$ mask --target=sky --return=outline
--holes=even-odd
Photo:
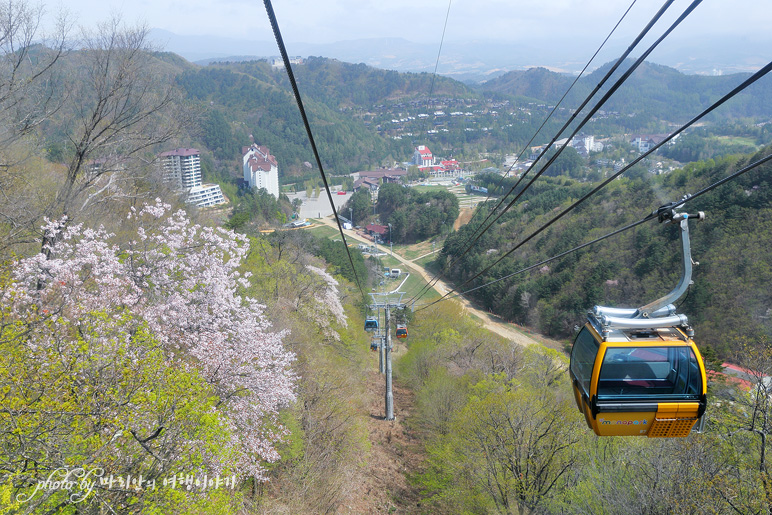
[[[545,42],[579,36],[602,40],[633,0],[274,0],[273,7],[286,42],[323,43],[370,38],[397,37],[420,43],[440,44],[446,15],[449,11],[445,41],[488,40]],[[43,4],[50,16],[64,5],[79,26],[93,27],[115,14],[130,24],[143,23],[181,35],[205,35],[267,42],[273,39],[264,4],[256,1],[228,0],[67,0],[66,4]],[[719,36],[735,37],[741,40],[763,38],[770,42],[769,29],[772,25],[772,7],[769,0],[705,0],[673,36],[698,40]],[[665,0],[637,0],[628,17],[618,30],[619,38],[628,40],[636,35]],[[670,10],[679,13],[689,4],[689,0],[676,0]],[[672,21],[676,13],[666,17]]]

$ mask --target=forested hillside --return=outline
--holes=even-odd
[[[325,168],[335,175],[407,161],[415,145],[426,144],[442,149],[442,155],[468,157],[519,152],[535,133],[552,106],[568,88],[574,78],[537,68],[522,72],[512,72],[473,89],[451,79],[423,74],[399,73],[315,57],[293,66]],[[249,135],[270,148],[282,164],[282,173],[289,177],[313,178],[317,172],[302,165],[314,160],[283,68],[272,68],[267,61],[251,61],[188,68],[176,78],[188,98],[203,108],[203,142],[219,160],[233,162],[239,158],[240,146],[249,141]],[[688,76],[664,66],[644,63],[585,129],[598,137],[610,137],[632,132],[670,132],[672,123],[685,122],[747,77],[743,74],[716,77]],[[748,136],[764,129],[751,123],[772,118],[772,87],[767,77],[708,118],[710,124],[719,124],[715,134]],[[558,111],[533,143],[544,143],[568,116],[568,111],[585,97],[610,65],[605,65],[579,81]],[[725,126],[730,121],[740,122],[743,128]],[[623,65],[615,74],[612,81],[625,69]],[[679,157],[690,157],[695,153],[680,153]],[[769,143],[768,132],[761,141]]]
[[[305,63],[294,67],[324,166],[331,174],[342,174],[391,164],[405,159],[412,150],[410,143],[384,138],[372,127],[364,113],[377,104],[388,101],[426,97],[434,82],[429,74],[402,74],[320,58],[309,58]],[[285,174],[308,176],[312,171],[303,169],[302,162],[314,160],[307,137],[284,70],[273,68],[265,61],[219,64],[185,71],[176,80],[191,99],[208,105],[208,120],[205,124],[204,141],[218,158],[234,160],[240,158],[240,147],[233,143],[241,140],[246,143],[250,133],[254,140],[269,147],[279,159]],[[434,95],[474,95],[465,85],[451,80],[439,78],[434,85]]]
[[[394,342],[396,421],[382,420],[383,382],[364,322],[370,290],[383,281],[384,263],[345,246],[329,228],[279,230],[298,205],[264,192],[236,191],[241,146],[253,139],[278,156],[284,179],[319,177],[284,73],[263,61],[198,67],[170,54],[151,51],[143,27],[127,28],[117,19],[84,33],[71,49],[67,23],[46,48],[35,43],[41,11],[23,2],[0,6],[0,30],[10,35],[0,47],[0,439],[0,515],[50,513],[568,513],[769,513],[772,495],[767,459],[772,432],[768,375],[772,375],[770,308],[772,201],[769,163],[686,204],[687,211],[705,210],[708,219],[691,224],[695,282],[679,309],[689,315],[706,356],[729,358],[749,370],[750,392],[711,375],[706,433],[679,440],[599,439],[591,435],[575,408],[561,347],[592,304],[635,306],[670,291],[679,278],[680,245],[674,227],[652,221],[578,253],[474,291],[475,302],[506,319],[557,338],[552,347],[522,347],[493,335],[457,303],[421,304],[409,316],[410,338]],[[425,74],[400,74],[313,57],[295,70],[327,172],[340,173],[408,159],[416,143],[436,143],[438,153],[468,152],[480,168],[528,139],[550,107],[514,95],[554,95],[563,78],[536,70],[529,86],[511,93],[475,91],[454,81]],[[484,284],[637,220],[662,205],[709,185],[770,151],[694,163],[658,176],[637,167],[471,284],[462,284],[596,184],[576,152],[543,177],[462,257],[466,240],[515,178],[479,177],[495,196],[477,207],[472,221],[455,233],[460,201],[451,192],[381,184],[375,212],[401,242],[448,236],[435,265],[463,289]],[[173,147],[201,147],[204,179],[221,181],[231,198],[228,205],[198,209],[162,179],[157,155]],[[668,149],[698,156],[764,144],[770,126],[734,120],[744,137],[725,142],[714,124],[703,129],[712,141]],[[685,112],[703,102],[690,88],[696,83],[710,96],[729,87],[729,78],[672,78]],[[624,113],[603,122],[607,131],[666,125],[664,106],[653,101],[649,113]],[[727,107],[728,118],[768,113],[766,92]],[[362,191],[350,200],[355,219],[370,217],[370,192]],[[670,71],[652,66],[645,90],[670,80]],[[431,241],[393,249],[426,260]],[[631,157],[627,143],[605,161]],[[412,271],[404,284],[419,290],[423,284]]]
[[[604,110],[649,116],[674,122],[683,121],[709,106],[751,74],[736,74],[721,76],[686,75],[670,67],[644,62],[605,105]],[[479,89],[484,92],[523,96],[554,104],[558,102],[575,78],[549,71],[542,68],[532,68],[525,71],[513,71],[482,84]],[[728,107],[714,116],[711,120],[726,118],[772,118],[772,79],[767,77],[732,100]],[[607,63],[580,79],[566,99],[567,105],[577,105],[588,94],[611,67],[612,63]],[[612,76],[601,92],[605,92],[634,62],[629,58]]]
[[[707,220],[691,224],[693,258],[701,263],[694,271],[694,282],[681,307],[694,323],[700,341],[727,356],[736,338],[771,334],[768,310],[772,301],[767,286],[772,278],[767,264],[771,259],[767,233],[772,224],[770,166],[765,165],[690,202],[683,209],[690,212],[705,211]],[[482,305],[517,323],[532,326],[549,335],[568,337],[582,321],[584,312],[596,304],[633,307],[652,301],[673,289],[680,275],[680,245],[677,228],[654,221],[534,270],[477,290],[472,294]],[[614,181],[585,203],[462,290],[508,275],[645,217],[661,205],[697,191],[764,155],[768,150],[755,156],[732,157],[689,165],[683,169],[660,177],[644,174]],[[471,222],[447,239],[440,261],[446,271],[459,285],[480,272],[564,208],[589,191],[593,186],[566,178],[541,178],[523,195],[522,199],[485,233],[466,255],[461,256],[466,242],[497,201],[496,197],[480,207]]]
[[[278,87],[285,75],[282,70],[272,72],[268,63],[258,63],[251,66],[241,65],[247,70],[221,68],[212,66],[183,73],[177,80],[192,100],[210,105],[209,126],[219,128],[215,133],[204,133],[204,140],[208,147],[218,151],[216,155],[222,159],[239,160],[241,148],[233,143],[241,140],[248,145],[250,133],[255,141],[270,148],[280,161],[285,176],[309,174],[310,170],[303,171],[303,162],[314,160],[295,100],[288,88]],[[313,120],[316,139],[326,171],[335,174],[349,173],[355,170],[378,166],[393,153],[392,143],[367,130],[362,123],[340,112],[335,106],[316,101],[311,96],[303,102],[309,115]]]

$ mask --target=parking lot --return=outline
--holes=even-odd
[[[318,197],[306,198],[306,192],[291,193],[287,195],[291,201],[295,198],[300,198],[303,202],[300,208],[299,215],[301,219],[306,218],[321,218],[332,214],[332,209],[326,194],[323,189]],[[348,192],[344,195],[340,195],[335,192],[332,195],[336,210],[340,210],[350,197],[352,193]],[[348,213],[339,213],[342,215],[348,217]]]

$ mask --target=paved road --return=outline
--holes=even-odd
[[[501,322],[494,315],[478,309],[473,306],[465,297],[459,296],[452,300],[460,302],[470,314],[473,314],[483,321],[483,325],[490,330],[515,343],[522,346],[537,344],[541,343],[523,334],[515,329],[509,324]],[[433,280],[433,275],[421,266],[395,253],[393,257],[398,260],[408,269],[420,275],[428,282]],[[442,296],[452,289],[448,284],[439,278],[433,286]],[[371,240],[361,236],[352,230],[343,230],[346,237],[355,240],[367,243],[372,244]],[[325,217],[320,222],[337,229],[337,225],[333,219]]]

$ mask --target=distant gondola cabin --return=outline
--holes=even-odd
[[[374,317],[368,317],[365,321],[365,331],[372,332],[377,331],[379,327],[378,322],[378,320]]]
[[[407,326],[406,325],[398,324],[396,328],[396,337],[399,338],[403,338],[401,339],[407,338],[408,334]]]
[[[703,360],[694,342],[681,327],[623,328],[603,327],[599,319],[590,315],[589,320],[577,335],[571,352],[570,373],[576,402],[588,425],[598,436],[617,436],[680,437],[688,435],[706,407],[706,375]]]

